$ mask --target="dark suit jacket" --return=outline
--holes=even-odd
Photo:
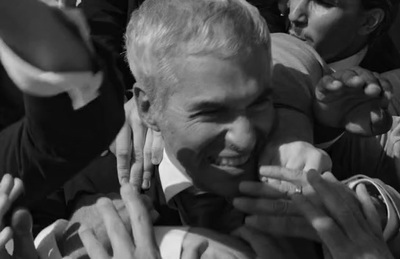
[[[118,193],[120,188],[116,167],[116,158],[112,153],[108,153],[107,155],[97,158],[76,177],[65,185],[64,191],[68,206],[68,213],[70,214],[77,209],[76,205],[79,204],[79,200],[83,195]],[[156,223],[156,225],[180,225],[182,224],[177,210],[171,208],[167,205],[164,194],[162,189],[158,171],[158,167],[155,168],[154,176],[151,181],[151,188],[144,192],[151,200],[154,208],[160,215],[159,219]]]

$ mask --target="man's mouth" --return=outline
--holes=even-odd
[[[238,167],[243,165],[249,160],[250,156],[251,155],[241,155],[243,156],[227,157],[215,157],[217,158],[211,157],[209,158],[209,162],[217,166],[226,167]]]
[[[292,28],[289,31],[289,33],[290,35],[295,37],[303,41],[307,41],[307,39],[304,35],[300,29]]]

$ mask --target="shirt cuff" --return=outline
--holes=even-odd
[[[16,53],[0,39],[0,60],[5,69],[18,88],[23,92],[34,96],[43,97],[51,97],[65,92],[70,96],[73,109],[76,110],[83,107],[98,97],[99,93],[98,91],[103,80],[103,74],[101,71],[94,73],[92,71],[78,72],[58,72],[44,71],[30,64],[17,55]],[[83,23],[78,19],[74,19],[74,23],[81,36],[84,43],[90,45],[87,34],[87,30]],[[80,16],[75,13],[70,13],[64,12],[65,16],[76,18]]]
[[[38,258],[43,259],[63,259],[59,249],[57,242],[57,238],[62,235],[68,224],[68,221],[61,219],[55,222],[41,231],[35,239],[34,243],[38,253]]]
[[[317,144],[314,144],[314,146],[320,149],[326,149],[330,147],[340,139],[344,134],[345,133],[341,133],[341,134],[332,140],[325,142]]]
[[[156,241],[159,247],[160,255],[161,253],[161,258],[166,259],[175,259],[180,258],[181,254],[182,246],[184,238],[188,231],[189,227],[155,227],[154,230]]]

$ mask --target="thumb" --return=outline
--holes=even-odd
[[[209,241],[205,239],[200,242],[195,242],[190,245],[182,250],[181,259],[197,259],[202,258],[202,256],[207,249],[209,244],[208,242]]]
[[[18,259],[36,259],[38,258],[32,235],[32,227],[33,225],[32,218],[28,210],[21,208],[17,208],[13,213],[11,221],[11,225],[13,229],[14,233],[13,240],[14,238],[14,249],[13,258]]]

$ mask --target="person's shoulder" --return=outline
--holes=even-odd
[[[282,33],[271,33],[271,42],[272,56],[275,63],[279,64],[283,64],[287,66],[298,66],[306,68],[310,72],[315,70],[315,68],[319,68],[320,71],[324,72],[328,71],[328,67],[324,61],[316,51],[310,46],[304,42],[288,34]]]
[[[273,63],[275,68],[274,71],[274,75],[278,78],[280,73],[286,74],[291,71],[296,74],[306,75],[306,77],[310,79],[312,83],[316,84],[324,74],[330,73],[329,67],[327,65],[315,50],[310,46],[304,42],[288,34],[280,33],[271,33],[271,46]],[[275,69],[280,68],[282,69]]]

